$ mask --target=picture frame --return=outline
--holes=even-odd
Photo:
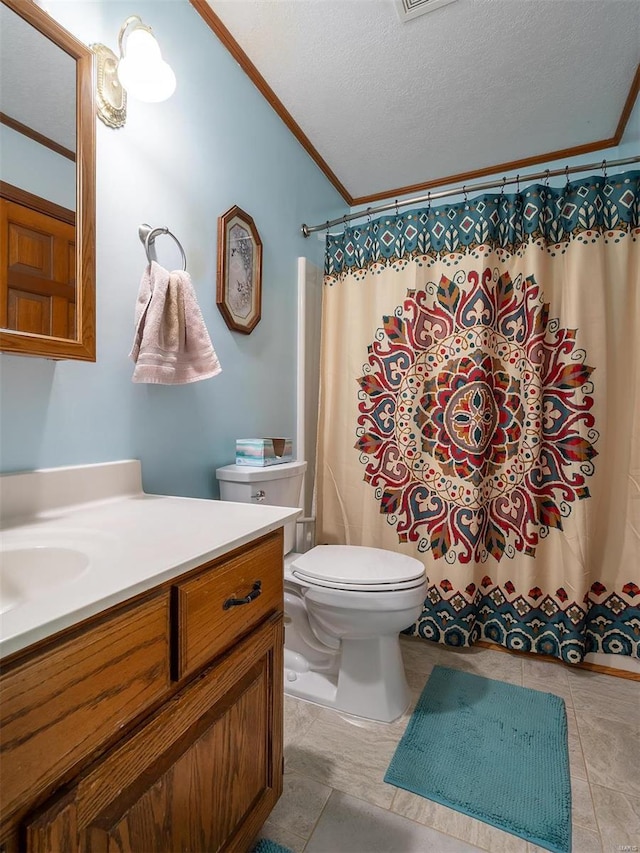
[[[229,329],[245,334],[250,334],[261,319],[262,242],[252,217],[237,206],[233,206],[218,218],[218,255],[216,301]]]

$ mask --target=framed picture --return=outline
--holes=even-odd
[[[262,243],[252,217],[235,205],[218,218],[218,256],[216,301],[228,327],[232,330],[247,334],[251,333],[261,318],[261,277]]]

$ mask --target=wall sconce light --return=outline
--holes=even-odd
[[[175,91],[176,79],[173,70],[162,58],[160,49],[150,27],[144,24],[139,16],[135,15],[127,18],[121,28],[118,38],[119,57],[109,48],[102,44],[90,45],[97,58],[97,102],[98,116],[108,126],[117,128],[125,125],[127,92],[133,97],[146,102],[157,102],[167,99]]]

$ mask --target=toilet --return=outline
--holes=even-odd
[[[296,524],[292,522],[284,527],[285,641],[285,693],[353,715],[378,721],[391,722],[403,714],[410,702],[398,634],[418,619],[426,593],[426,578],[423,564],[414,558],[381,549],[346,545],[318,545],[303,553],[294,552]],[[216,469],[222,500],[298,507],[306,462],[298,461],[263,468],[231,465]]]

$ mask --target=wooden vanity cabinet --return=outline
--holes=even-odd
[[[117,728],[106,735],[100,730],[104,749],[95,751],[95,736],[86,759],[75,762],[73,773],[61,773],[59,786],[49,784],[49,774],[38,769],[38,780],[27,793],[13,795],[2,782],[2,839],[7,853],[19,850],[31,853],[174,853],[178,851],[246,853],[282,791],[283,644],[282,581],[282,534],[280,530],[218,561],[194,571],[158,589],[155,595],[95,626],[87,623],[86,631],[57,647],[39,649],[36,662],[44,662],[71,643],[78,653],[77,667],[87,655],[92,632],[112,629],[112,642],[118,643],[118,624],[135,624],[140,608],[146,608],[147,641],[156,659],[151,669],[136,664],[144,674],[138,696],[131,699],[126,713],[119,709]],[[216,605],[211,614],[211,624],[218,624],[216,609],[231,597],[243,599],[247,593],[259,581],[262,593],[243,605],[227,607],[228,612],[237,611],[243,627],[239,640],[233,618],[225,630],[232,642],[226,644],[219,629],[208,660],[202,650],[203,604],[198,591],[204,589]],[[185,635],[197,626],[198,668],[192,663],[188,676],[175,671],[172,682],[165,680],[171,660],[180,660],[180,651],[190,647]],[[20,778],[20,746],[15,738],[3,738],[1,775],[6,767],[16,780]],[[166,662],[158,666],[157,616],[171,599],[175,603],[166,610]],[[16,674],[10,669],[0,677],[0,709],[10,735],[15,712],[5,721],[4,680]],[[33,708],[29,725],[32,731],[20,740],[26,743],[43,735]],[[55,728],[64,709],[61,704],[45,725]],[[161,699],[149,706],[149,697],[162,681]],[[220,577],[224,596],[220,604],[215,577]],[[187,601],[198,619],[184,618],[190,612]],[[144,699],[141,712],[136,714],[138,698]],[[19,667],[34,666],[34,660],[25,660]],[[78,730],[78,737],[91,740],[91,736]],[[68,744],[57,751],[70,753]],[[97,731],[101,713],[96,709]],[[237,572],[237,587],[230,579]]]

